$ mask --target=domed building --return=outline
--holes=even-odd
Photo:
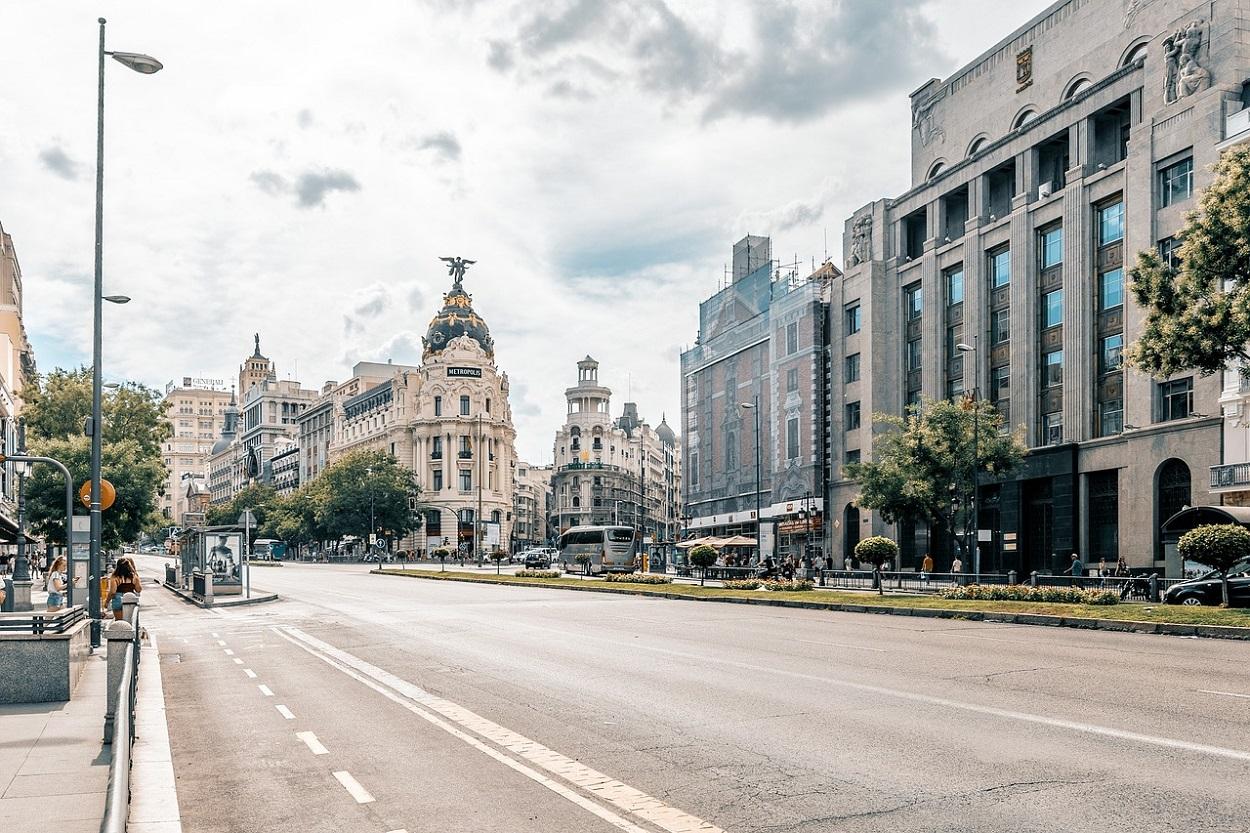
[[[424,336],[422,362],[409,386],[411,401],[407,422],[412,450],[412,466],[422,487],[421,501],[428,508],[424,530],[426,552],[443,544],[474,553],[474,530],[480,521],[481,550],[508,549],[512,526],[514,471],[516,465],[515,434],[509,400],[509,379],[495,364],[494,343],[486,323],[472,307],[472,298],[461,286],[461,270]]]

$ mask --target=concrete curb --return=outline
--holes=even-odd
[[[211,605],[205,605],[195,599],[191,593],[171,584],[161,582],[161,585],[184,600],[204,609],[248,605],[278,600],[278,594],[272,593],[246,598],[240,597],[236,598],[222,597],[229,600],[216,601]]]
[[[767,598],[690,596],[651,590],[603,585],[593,586],[559,585],[498,580],[493,578],[447,578],[445,574],[371,570],[369,573],[441,581],[449,581],[629,595],[689,601],[774,606],[839,612],[868,613],[1055,627],[1062,627],[1136,633],[1240,640],[1250,640],[1250,627],[1207,625],[1104,619],[999,611],[979,611],[868,605]]]

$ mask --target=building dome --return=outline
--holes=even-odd
[[[237,424],[239,413],[232,389],[230,401],[223,413],[223,428],[220,436],[211,449],[210,456],[215,456],[227,450],[232,444],[237,432]]]
[[[666,421],[666,417],[662,415],[662,421],[656,429],[656,433],[661,442],[666,445],[674,445],[676,440],[676,435]]]
[[[489,356],[493,356],[493,342],[486,323],[472,308],[470,295],[465,293],[458,280],[449,293],[444,294],[444,307],[431,321],[426,335],[423,339],[424,356],[440,353],[453,339],[462,336],[468,336],[477,342]]]

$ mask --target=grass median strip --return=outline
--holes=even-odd
[[[978,601],[943,599],[939,597],[888,593],[883,596],[874,593],[818,589],[799,592],[727,589],[716,587],[681,584],[651,585],[617,582],[611,583],[575,578],[532,578],[459,572],[436,572],[420,570],[385,570],[386,575],[420,578],[430,580],[529,586],[698,600],[745,601],[820,609],[883,608],[899,611],[934,611],[939,614],[957,616],[962,613],[972,616],[1028,615],[1058,617],[1067,620],[1088,620],[1165,625],[1250,628],[1250,610],[1144,604],[1090,605],[1006,601]]]

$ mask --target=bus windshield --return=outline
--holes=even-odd
[[[612,542],[630,542],[634,539],[635,533],[633,529],[613,528],[608,531],[608,540]]]

